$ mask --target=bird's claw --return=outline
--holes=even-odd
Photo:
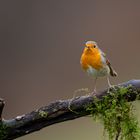
[[[116,89],[115,85],[112,85],[108,88],[107,93],[109,93],[111,91],[115,91]]]

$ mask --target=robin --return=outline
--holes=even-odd
[[[85,43],[85,47],[82,54],[80,62],[83,69],[85,71],[89,74],[88,75],[92,76],[95,80],[94,83],[95,81],[94,88],[94,93],[96,93],[96,84],[98,77],[102,77],[107,76],[107,80],[108,82],[109,88],[113,86],[110,84],[109,75],[114,76],[112,77],[116,77],[117,75],[117,74],[113,68],[112,67],[109,61],[106,57],[105,53],[100,49],[95,41],[88,41]]]

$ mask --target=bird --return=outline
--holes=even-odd
[[[82,68],[82,69],[88,73],[88,75],[94,78],[94,88],[93,93],[97,94],[96,87],[97,79],[100,77],[107,77],[107,80],[109,88],[108,88],[109,90],[112,86],[113,87],[110,82],[109,77],[110,76],[115,77],[117,76],[117,72],[115,71],[111,65],[110,61],[106,58],[106,54],[100,49],[95,41],[88,41],[85,43],[85,47],[82,53],[80,61]]]

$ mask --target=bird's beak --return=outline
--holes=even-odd
[[[86,48],[89,49],[90,47],[90,45],[86,45]]]

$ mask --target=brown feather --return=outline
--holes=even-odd
[[[118,76],[117,75],[117,72],[113,69],[108,59],[107,58],[106,63],[108,66],[110,70],[110,75],[114,77]]]

